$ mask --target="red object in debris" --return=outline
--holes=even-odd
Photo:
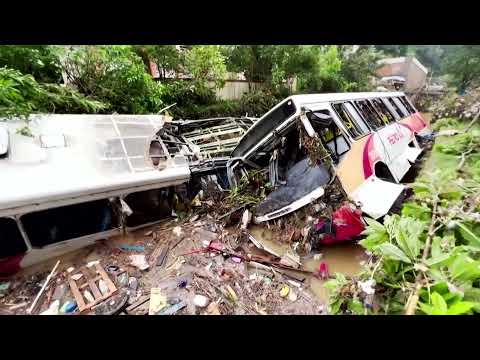
[[[361,219],[362,212],[357,209],[352,209],[350,205],[346,204],[335,211],[332,215],[332,226],[335,234],[325,234],[320,241],[321,244],[329,244],[341,242],[349,240],[359,235],[363,231],[365,227]]]
[[[26,253],[24,253],[13,256],[2,259],[0,259],[0,276],[7,276],[12,275],[20,270],[21,268],[20,264]]]
[[[319,266],[319,268],[316,274],[320,279],[324,280],[329,278],[329,275],[327,265],[323,262],[321,262]]]

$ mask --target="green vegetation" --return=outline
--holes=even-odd
[[[351,279],[338,275],[326,285],[330,292],[329,308],[331,313],[376,314],[468,314],[480,311],[480,139],[480,129],[476,127],[452,136],[442,136],[438,138],[422,172],[413,186],[414,194],[413,199],[404,205],[400,215],[386,216],[382,224],[370,219],[364,233],[365,237],[360,243],[371,256],[360,275]],[[455,119],[442,119],[433,126],[438,130],[466,128]]]

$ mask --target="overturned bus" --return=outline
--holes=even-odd
[[[225,149],[229,150],[255,121],[251,118],[233,119],[209,119],[205,121],[185,121],[173,122],[160,115],[33,115],[28,125],[29,133],[20,134],[26,123],[21,119],[0,122],[0,274],[9,274],[36,263],[88,245],[98,240],[121,234],[123,230],[133,230],[156,223],[172,213],[171,201],[172,189],[188,182],[193,174],[208,174],[220,163],[226,165]],[[182,130],[186,136],[179,135]]]
[[[376,93],[313,94],[291,96],[269,111],[250,128],[233,151],[227,166],[228,181],[234,187],[245,173],[253,169],[262,169],[268,172],[269,181],[274,189],[255,207],[256,223],[274,219],[292,212],[322,196],[326,187],[337,177],[347,195],[368,215],[377,219],[388,213],[405,188],[400,182],[422,151],[417,139],[430,133],[425,120],[402,92],[382,92]]]

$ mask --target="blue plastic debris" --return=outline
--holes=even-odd
[[[74,311],[77,307],[77,306],[76,302],[70,301],[66,301],[62,306],[60,310],[61,313],[70,313]]]
[[[136,251],[143,252],[145,251],[145,247],[144,246],[130,245],[126,244],[122,244],[118,246],[119,249],[127,251]]]

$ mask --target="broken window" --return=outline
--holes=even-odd
[[[350,146],[345,136],[339,127],[333,122],[329,126],[325,126],[322,124],[317,123],[313,118],[311,121],[313,127],[316,132],[320,137],[327,150],[330,154],[333,161],[337,163],[342,155],[346,153],[350,148]],[[326,110],[322,110],[325,114],[331,117],[330,111]],[[362,127],[366,128],[365,122]]]
[[[19,254],[27,251],[27,247],[15,220],[11,218],[0,218],[0,259]]]
[[[387,98],[389,102],[400,117],[403,118],[407,116],[408,115],[403,112],[405,111],[402,111],[393,99],[394,98]]]
[[[375,130],[383,126],[384,124],[381,118],[377,113],[371,104],[366,100],[359,100],[354,102],[359,112],[366,121],[371,129]]]
[[[126,196],[125,201],[133,212],[126,220],[126,227],[135,227],[158,221],[171,215],[172,209],[170,205],[168,189],[155,189],[151,190],[133,193]]]
[[[402,97],[398,97],[398,98],[402,104],[407,110],[410,114],[412,114],[416,112],[414,108],[412,107],[410,103],[405,96],[400,96]]]
[[[390,123],[395,121],[395,119],[393,115],[388,109],[383,102],[379,99],[372,99],[370,100],[372,104],[372,105],[380,116],[381,117],[384,124],[387,125]]]
[[[41,247],[56,243],[102,232],[118,227],[118,224],[113,214],[112,207],[108,199],[104,199],[94,201],[54,208],[27,214],[22,216],[21,220],[32,246]]]
[[[364,120],[360,117],[349,103],[336,103],[338,104],[333,104],[333,108],[339,117],[342,123],[346,128],[350,135],[353,139],[357,139],[369,133],[370,131]],[[350,105],[350,107],[347,106]]]

